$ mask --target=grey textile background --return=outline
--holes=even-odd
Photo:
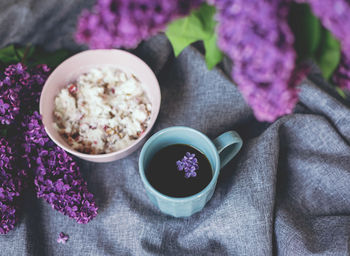
[[[98,164],[80,161],[82,171],[100,207],[98,216],[87,225],[78,224],[50,208],[44,201],[36,199],[33,192],[27,191],[22,220],[10,234],[0,236],[0,255],[336,255],[350,255],[350,109],[308,80],[301,85],[300,101],[295,114],[284,117],[272,124],[257,122],[236,88],[220,69],[207,70],[201,53],[193,47],[186,49],[178,58],[174,58],[169,44],[163,36],[157,36],[142,44],[134,52],[148,63],[156,73],[161,85],[162,101],[161,110],[153,132],[174,125],[186,125],[199,130],[214,138],[223,132],[232,129],[237,130],[243,138],[244,146],[238,156],[222,171],[213,198],[201,212],[189,218],[178,219],[162,215],[148,200],[138,174],[137,162],[139,151],[122,160],[106,164]],[[44,44],[49,50],[64,47],[79,50],[71,38],[77,15],[84,6],[89,6],[94,1],[30,0],[26,1],[0,0],[0,47],[12,42]],[[67,245],[57,244],[56,240],[60,231],[70,235]]]

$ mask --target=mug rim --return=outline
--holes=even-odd
[[[143,146],[139,158],[139,171],[141,179],[144,184],[151,192],[164,199],[175,202],[180,202],[192,200],[201,197],[209,192],[215,184],[217,180],[218,176],[220,172],[220,158],[216,148],[213,142],[203,133],[195,129],[189,127],[183,126],[173,126],[171,127],[165,128],[157,132],[150,137]],[[216,167],[213,175],[211,181],[207,184],[205,188],[193,195],[184,197],[173,197],[163,194],[157,190],[151,185],[146,177],[144,168],[143,164],[146,150],[157,138],[160,135],[168,132],[174,130],[182,130],[180,129],[188,130],[192,132],[196,133],[202,137],[212,148],[214,152],[214,160]]]

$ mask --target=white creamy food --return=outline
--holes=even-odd
[[[118,151],[129,146],[134,141],[144,132],[148,125],[150,119],[151,109],[151,104],[144,91],[140,82],[133,74],[129,74],[113,66],[102,66],[104,67],[94,68],[88,72],[78,77],[76,81],[60,91],[55,100],[55,108],[54,113],[55,121],[55,125],[58,131],[72,148],[83,153],[96,154],[100,154]]]

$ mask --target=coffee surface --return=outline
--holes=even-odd
[[[165,147],[157,152],[152,159],[146,169],[146,176],[150,184],[161,193],[173,197],[184,197],[193,195],[201,191],[208,185],[212,178],[212,169],[209,161],[203,153],[196,149],[188,145],[180,144],[175,144]],[[196,170],[197,176],[195,177],[185,178],[185,170],[179,171],[176,162],[179,160],[183,159],[187,152],[194,154],[198,161],[198,170]]]

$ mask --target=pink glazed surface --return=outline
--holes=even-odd
[[[151,69],[140,59],[131,53],[121,50],[114,49],[112,50],[90,50],[79,53],[69,58],[62,63],[51,73],[44,86],[41,94],[40,103],[40,111],[45,129],[51,139],[59,146],[68,152],[82,159],[95,162],[109,162],[123,158],[130,154],[140,147],[146,138],[153,126],[159,113],[161,98],[159,84],[156,77]],[[141,82],[144,89],[152,104],[152,111],[149,125],[145,132],[132,144],[128,147],[122,150],[106,154],[93,155],[81,153],[71,148],[64,140],[53,126],[54,120],[53,121],[54,102],[55,98],[59,91],[69,83],[74,81],[81,74],[93,68],[102,65],[113,65],[126,72],[131,72],[137,76]]]

